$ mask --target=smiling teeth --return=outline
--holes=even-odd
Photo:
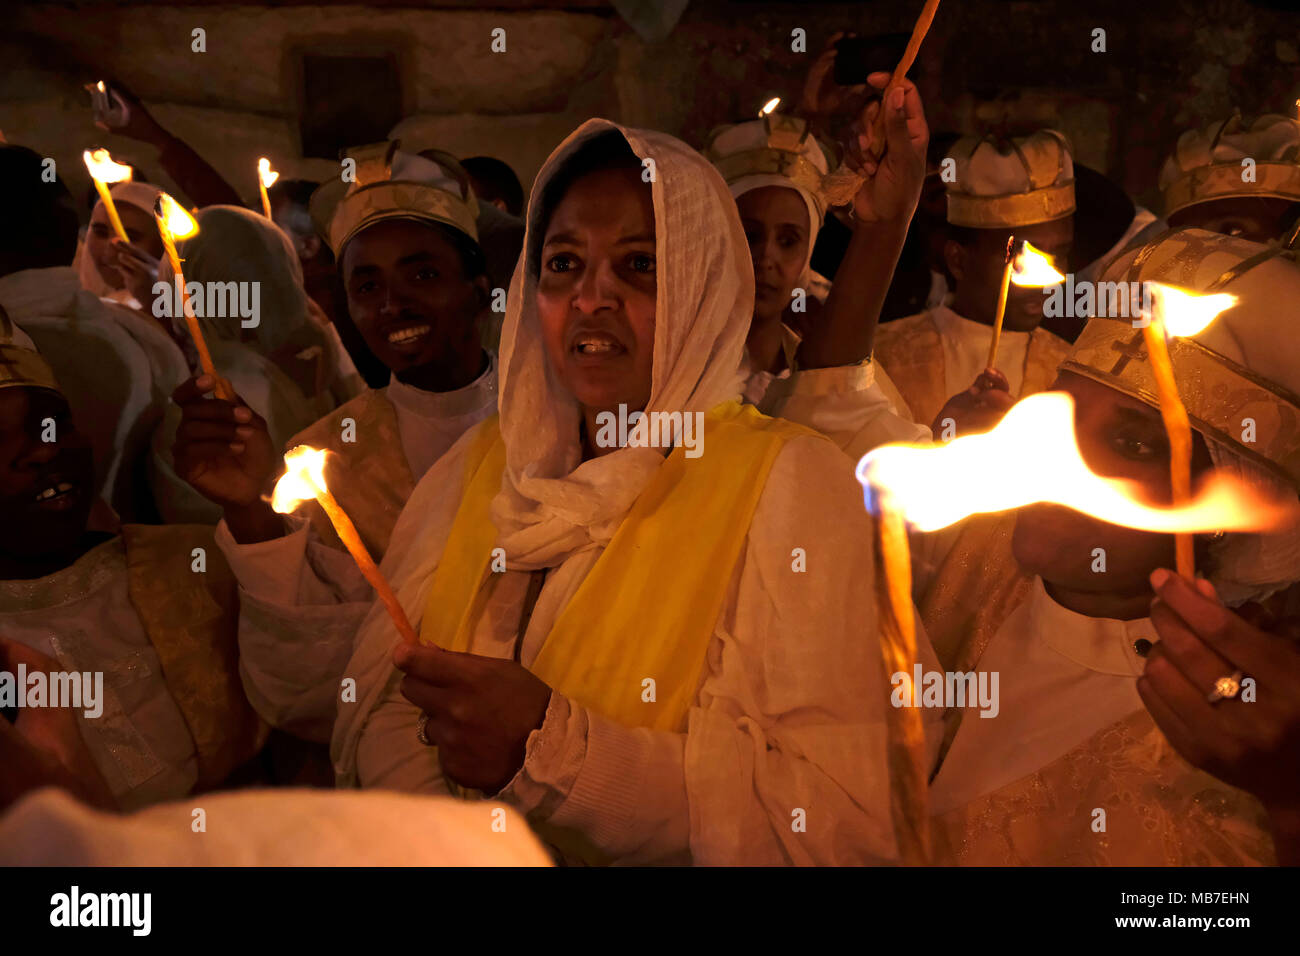
[[[61,482],[54,486],[47,488],[36,496],[37,501],[47,500],[56,496],[72,490],[72,485],[65,482]]]
[[[388,335],[388,341],[392,344],[402,344],[420,337],[426,334],[430,331],[430,327],[426,325],[422,325],[404,329],[396,330]]]
[[[606,352],[613,351],[618,347],[617,343],[611,341],[606,339],[581,339],[576,344],[577,350],[581,353]]]

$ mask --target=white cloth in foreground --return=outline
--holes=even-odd
[[[505,804],[410,796],[380,792],[348,793],[312,790],[248,790],[207,794],[121,816],[92,810],[61,791],[47,788],[23,798],[0,821],[0,866],[548,866],[551,860],[522,819]],[[203,809],[204,829],[196,832],[195,809]]]
[[[102,715],[86,718],[81,710],[76,712],[80,733],[115,799],[126,809],[187,794],[198,778],[194,741],[163,677],[160,661],[130,600],[125,550],[120,536],[91,549],[72,565],[46,577],[30,580],[0,581],[0,635],[55,659],[64,671],[103,673]]]
[[[1002,624],[979,661],[978,671],[999,674],[998,711],[995,717],[982,718],[976,710],[967,713],[940,770],[930,787],[930,812],[936,815],[966,804],[1038,770],[1082,744],[1094,734],[1144,708],[1135,686],[1145,664],[1133,647],[1138,638],[1154,642],[1159,639],[1149,617],[1125,621],[1090,617],[1065,609],[1047,594],[1042,579],[1036,577],[1026,598]]]

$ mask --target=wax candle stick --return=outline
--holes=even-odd
[[[229,401],[235,401],[233,389],[217,372],[200,325],[189,300],[180,260],[175,244],[177,238],[188,238],[198,232],[198,223],[173,199],[165,192],[160,194],[155,206],[155,215],[164,249],[172,269],[181,307],[189,332],[197,350],[203,372],[212,377],[216,383],[215,392],[217,397]]]
[[[891,784],[894,789],[891,810],[903,860],[912,865],[926,864],[930,856],[930,847],[925,738],[919,708],[919,688],[910,686],[917,658],[917,649],[911,590],[911,568],[906,523],[902,512],[892,506],[887,493],[877,493],[872,496],[876,505],[877,557],[880,564],[876,581],[877,605],[881,648],[887,675],[903,674],[909,690],[904,706],[888,708]]]
[[[1170,467],[1172,494],[1172,503],[1176,506],[1184,505],[1191,497],[1191,429],[1185,406],[1178,392],[1167,344],[1163,321],[1158,308],[1142,331],[1159,397],[1161,417],[1164,423],[1170,448]],[[1195,562],[1192,536],[1184,531],[1175,535],[1177,572],[1188,580],[1195,579]]]
[[[120,239],[126,242],[130,241],[123,226],[111,195],[110,184],[130,180],[132,175],[131,167],[114,162],[106,149],[99,149],[83,151],[83,159],[106,211],[113,229]]]
[[[279,173],[272,170],[268,159],[263,157],[258,160],[259,187],[264,214],[268,219],[273,219],[268,191],[269,187],[273,185],[279,177]]]
[[[986,367],[995,369],[996,365],[995,361],[1001,333],[1012,274],[1013,264],[1013,250],[1015,239],[1013,233],[1008,238],[1004,267],[989,352]]]
[[[418,643],[418,638],[397,597],[370,555],[352,521],[330,492],[323,471],[326,451],[300,444],[285,454],[286,473],[276,484],[272,498],[272,508],[279,513],[290,513],[301,501],[313,499],[318,502],[366,579],[375,590],[403,638],[412,643]]]

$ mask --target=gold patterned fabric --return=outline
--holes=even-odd
[[[962,865],[1266,865],[1276,862],[1265,812],[1254,798],[1190,766],[1174,751],[1144,710],[1100,731],[1069,752],[1030,775],[934,818],[935,862]],[[1006,619],[1027,596],[1032,578],[1019,569],[1010,550],[1015,514],[999,514],[968,520],[917,605],[928,634],[945,671],[976,670],[986,648]],[[940,761],[959,732],[963,711],[954,708],[945,715],[945,736]],[[1105,810],[1105,832],[1093,830],[1097,809]]]
[[[1196,335],[1171,339],[1170,358],[1192,426],[1300,488],[1300,354],[1291,313],[1300,297],[1300,269],[1280,247],[1263,245],[1198,229],[1176,229],[1141,247],[1127,250],[1106,266],[1100,280],[1109,283],[1163,282],[1200,294],[1226,292],[1239,300]],[[1114,318],[1094,318],[1085,328],[1063,368],[1093,379],[1157,408],[1159,403],[1141,330]]]
[[[1265,114],[1248,123],[1238,111],[1228,118],[1211,123],[1202,129],[1188,130],[1181,135],[1173,153],[1165,162],[1159,178],[1159,187],[1163,193],[1166,217],[1195,204],[1233,197],[1278,198],[1300,203],[1300,121],[1280,114]]]
[[[1076,206],[1071,148],[1067,138],[1058,131],[1044,128],[1027,137],[1001,138],[990,135],[963,137],[953,144],[945,161],[952,160],[954,176],[947,186],[947,219],[954,225],[975,228],[1012,228],[1053,221],[1073,214]]]
[[[8,387],[32,387],[61,392],[52,369],[36,350],[29,337],[17,330],[4,309],[0,307],[0,389]]]
[[[416,485],[401,443],[396,413],[391,403],[379,390],[368,390],[290,439],[286,447],[304,444],[330,451],[326,464],[326,476],[336,500],[353,522],[372,557],[379,562],[386,551],[394,525]],[[321,540],[341,549],[342,545],[328,517],[314,500],[301,505],[301,512],[308,516]],[[345,433],[344,422],[350,418],[354,424]],[[355,437],[355,441],[344,441],[344,437]]]
[[[925,424],[933,422],[951,396],[947,390],[944,352],[939,331],[928,312],[882,324],[876,332],[873,359],[886,373],[904,399],[913,420]],[[1058,365],[1069,354],[1070,344],[1043,329],[1033,329],[1027,348],[1019,398],[1047,390],[1055,380]]]
[[[259,751],[270,731],[253,710],[244,693],[238,669],[237,623],[239,606],[235,579],[215,542],[212,527],[184,525],[151,526],[124,525],[122,531],[126,548],[129,597],[157,654],[165,681],[195,741],[198,767],[197,789],[212,788]],[[205,570],[195,571],[196,549],[202,549]]]

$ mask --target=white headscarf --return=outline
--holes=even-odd
[[[622,135],[638,158],[653,160],[652,195],[656,226],[657,296],[652,389],[646,411],[704,411],[738,394],[736,375],[753,309],[753,270],[737,210],[719,173],[695,150],[667,134],[626,128],[603,119],[588,120],[553,152],[539,173],[529,203],[524,250],[512,281],[502,339],[499,408],[508,461],[503,485],[491,511],[511,567],[526,569],[554,566],[576,551],[608,543],[635,499],[663,461],[662,450],[630,447],[581,463],[579,404],[553,377],[545,351],[537,311],[537,254],[545,234],[539,202],[549,183],[583,142],[613,130]]]
[[[102,278],[92,256],[88,253],[84,241],[79,247],[73,264],[77,271],[82,288],[102,298],[107,298],[134,308],[142,307],[125,288],[111,288]],[[155,202],[162,191],[159,187],[146,183],[129,181],[113,184],[109,189],[115,205],[124,203],[140,209],[153,219]],[[104,205],[102,199],[96,203],[92,216]]]
[[[743,176],[729,183],[728,187],[734,199],[738,199],[746,193],[755,189],[772,186],[791,189],[797,192],[804,201],[807,209],[809,225],[808,246],[800,278],[805,287],[811,274],[810,264],[816,240],[824,221],[826,202],[825,196],[810,190],[807,186],[788,177],[773,173],[756,173]],[[753,120],[731,126],[718,132],[709,148],[720,157],[766,146],[768,142],[767,128],[762,120]],[[804,141],[800,152],[804,159],[823,175],[828,172],[829,165],[826,153],[814,137],[810,136]]]

